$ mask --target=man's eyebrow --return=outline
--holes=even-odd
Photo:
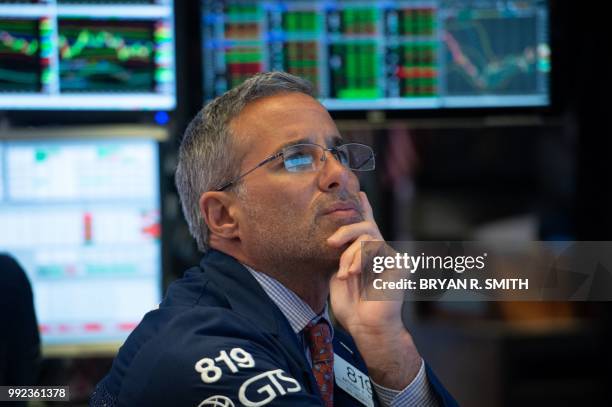
[[[272,154],[274,155],[280,152],[285,148],[293,145],[305,143],[312,143],[311,139],[307,137],[302,137],[302,138],[294,140],[289,141],[284,143],[275,149],[275,150]]]
[[[345,142],[341,136],[337,136],[337,135],[331,138],[328,143],[328,147],[336,147],[345,143]]]
[[[271,154],[275,155],[285,148],[298,144],[304,144],[304,143],[308,144],[314,143],[312,139],[308,137],[302,137],[302,138],[294,140],[289,141],[284,143],[275,149],[275,151]],[[329,139],[326,143],[328,147],[337,146],[343,144],[343,141],[342,137],[336,135]]]

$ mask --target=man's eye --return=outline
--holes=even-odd
[[[311,154],[297,153],[290,156],[284,158],[285,167],[288,171],[293,172],[306,171],[312,169],[314,160]]]
[[[349,161],[349,156],[346,151],[340,150],[336,150],[335,155],[338,161],[343,164],[346,165],[348,165]]]

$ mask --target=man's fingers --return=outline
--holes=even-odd
[[[327,239],[327,242],[331,245],[335,247],[340,247],[364,234],[371,233],[372,226],[371,222],[363,221],[361,222],[342,226]]]
[[[330,245],[336,247],[340,247],[347,243],[351,242],[356,239],[361,235],[366,234],[373,236],[373,240],[383,240],[381,235],[375,222],[373,216],[372,208],[364,192],[359,192],[359,194],[361,205],[361,211],[364,217],[364,220],[360,222],[342,226],[331,235],[327,240]]]
[[[349,309],[354,310],[355,302],[360,300],[360,290],[359,281],[356,279],[340,279],[337,274],[336,274],[331,277],[330,293],[332,309],[337,310],[341,307],[349,307]]]
[[[342,255],[340,261],[338,275],[338,279],[345,279],[354,274],[359,274],[361,270],[361,252],[362,242],[372,240],[371,235],[362,235],[352,243]]]
[[[359,193],[362,209],[365,219],[370,221],[374,221],[373,212],[372,208],[367,197],[366,193],[362,191],[359,192]]]
[[[366,240],[367,239],[361,239],[363,240],[359,240],[359,247],[358,251],[354,254],[352,263],[351,264],[348,269],[348,275],[357,274],[361,272],[362,249],[361,251],[362,246],[362,242]]]
[[[345,249],[340,258],[338,271],[336,278],[343,280],[354,274],[359,274],[361,271],[361,247],[363,241],[383,240],[373,219],[373,212],[365,193],[359,192],[361,207],[365,220],[361,222],[342,226],[327,239],[327,243],[334,247],[341,247],[346,244],[351,244]]]
[[[356,240],[343,252],[340,258],[339,263],[339,267],[337,275],[339,279],[345,279],[348,274],[348,269],[352,262],[356,251],[358,250],[360,243]]]

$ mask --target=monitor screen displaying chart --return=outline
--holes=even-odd
[[[170,110],[175,107],[174,14],[172,0],[115,1],[36,0],[0,0],[0,109],[25,110],[70,110],[77,109],[100,110]]]
[[[158,162],[157,141],[133,139],[79,140],[0,141],[0,252],[7,252],[16,258],[26,272],[32,285],[35,305],[43,346],[122,342],[147,312],[157,306],[161,297],[161,258]]]
[[[448,0],[242,1],[202,0],[203,76],[205,100],[209,100],[240,83],[257,72],[279,70],[295,74],[312,82],[321,101],[329,110],[414,109],[543,106],[550,105],[549,78],[550,74],[549,15],[547,1],[479,0],[470,1]]]

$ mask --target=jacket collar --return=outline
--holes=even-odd
[[[220,251],[213,249],[209,249],[200,262],[200,266],[207,278],[216,284],[218,288],[222,290],[233,311],[252,321],[256,321],[259,327],[264,331],[269,333],[275,337],[282,343],[283,347],[299,366],[302,373],[312,389],[318,390],[315,380],[301,344],[286,318],[247,269],[234,258]]]
[[[207,277],[216,284],[224,293],[233,310],[250,320],[256,320],[262,329],[275,335],[279,335],[280,323],[284,317],[246,268],[239,263],[236,259],[220,251],[213,249],[208,250],[199,264]]]
[[[200,262],[200,266],[207,278],[214,282],[223,291],[229,304],[234,311],[252,321],[256,321],[260,328],[276,337],[280,342],[284,344],[284,348],[300,367],[304,379],[313,393],[319,394],[318,386],[308,363],[302,346],[286,318],[247,269],[233,257],[214,249],[209,249]],[[367,368],[359,356],[352,338],[336,327],[334,333],[334,351],[338,351],[339,355],[365,372]]]

